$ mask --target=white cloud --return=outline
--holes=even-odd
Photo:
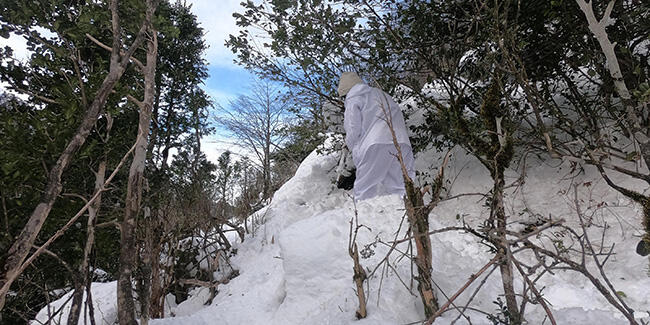
[[[215,105],[215,108],[217,104],[224,106],[227,106],[230,101],[236,98],[237,94],[233,93],[226,92],[212,88],[206,87],[204,87],[204,89],[209,96]]]
[[[230,151],[233,155],[233,160],[240,160],[243,156],[247,156],[254,163],[259,163],[258,160],[253,152],[240,146],[238,140],[221,135],[211,135],[201,139],[201,151],[205,154],[207,159],[215,164],[217,164],[219,156],[226,150]]]
[[[189,0],[192,5],[191,11],[197,16],[199,22],[205,33],[205,39],[209,46],[206,55],[209,64],[215,66],[233,66],[234,54],[223,45],[230,34],[236,35],[239,30],[235,23],[235,18],[231,16],[235,12],[243,12],[240,3],[245,0]],[[16,58],[23,60],[27,58],[30,53],[27,49],[26,42],[22,36],[11,35],[9,39],[0,38],[0,47],[9,46],[13,48]],[[42,34],[45,31],[39,30]],[[46,33],[45,36],[51,36]]]
[[[22,37],[14,34],[10,34],[10,37],[7,39],[0,37],[0,48],[8,47],[12,48],[13,52],[13,58],[23,62],[27,60],[32,53],[27,49],[27,44],[26,40]],[[29,96],[24,94],[9,90],[9,84],[5,82],[0,82],[0,92],[8,92],[24,100],[28,100]]]
[[[232,66],[234,57],[231,51],[224,46],[224,43],[230,34],[236,35],[239,30],[235,23],[235,18],[231,16],[235,12],[241,12],[242,8],[240,4],[243,0],[189,0],[188,2],[192,4],[192,11],[197,17],[205,33],[205,38],[210,47],[207,51],[207,59],[209,64],[215,66]]]

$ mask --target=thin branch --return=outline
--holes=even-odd
[[[471,275],[469,279],[450,299],[432,316],[426,320],[425,325],[431,325],[435,319],[441,315],[453,302],[456,298],[466,290],[469,286],[473,282],[492,265],[500,259],[500,255],[496,255],[476,273]]]
[[[128,100],[132,101],[135,104],[141,109],[144,107],[144,103],[136,98],[129,94],[126,95],[126,96]]]
[[[415,235],[409,236],[400,240],[397,240],[393,241],[387,243],[391,244],[399,244],[416,238],[417,237],[422,237],[439,233],[447,232],[452,231],[466,231],[470,229],[467,227],[449,226],[451,227],[447,227],[439,229],[432,230],[426,233],[422,234],[418,236]]]
[[[56,254],[53,252],[47,249],[43,249],[43,253],[44,253],[52,257],[58,261],[73,277],[74,281],[77,282],[77,273],[73,271],[70,265]],[[33,244],[33,248],[37,249],[37,250],[41,248]]]
[[[86,32],[86,37],[99,46],[104,49],[108,51],[112,51],[112,48],[106,45],[91,35],[87,33]],[[132,61],[138,66],[139,70],[143,71],[145,67],[143,63],[135,57],[131,56],[130,59]],[[120,50],[120,55],[124,56],[127,54],[124,50]]]
[[[12,85],[11,88],[12,89],[18,92],[31,96],[47,103],[61,105],[63,104],[53,99],[40,95],[37,94],[31,91]]]
[[[491,274],[499,267],[495,265],[491,269],[486,275],[476,288],[468,300],[466,304],[460,312],[460,313],[456,318],[451,324],[452,325],[456,323],[467,309],[478,311],[468,306],[480,291],[483,286],[484,286]]]
[[[227,283],[227,281],[225,282],[218,282],[220,281],[213,282],[203,281],[196,279],[182,279],[178,280],[179,285],[180,284],[187,285],[202,286],[200,287],[214,288],[218,287],[219,284]]]
[[[576,213],[580,221],[580,225],[582,229],[585,242],[590,254],[593,258],[596,265],[603,279],[609,288],[621,305],[629,313],[630,317],[634,312],[617,293],[617,292],[610,281],[604,270],[604,262],[602,262],[598,259],[598,255],[595,251],[593,245],[590,240],[587,231],[581,210],[578,198],[578,192],[577,190],[578,186],[574,184],[574,204],[576,209]],[[611,249],[609,255],[611,255]],[[628,316],[626,313],[626,317]]]
[[[549,228],[557,226],[562,224],[566,221],[563,219],[559,219],[561,220],[550,221],[538,227],[533,231],[528,233],[522,234],[508,231],[507,233],[508,235],[512,235],[518,237],[517,239],[508,241],[508,244],[512,245],[518,242],[524,241],[528,239],[528,238],[536,235]]]
[[[550,309],[546,303],[545,300],[541,294],[536,288],[535,285],[524,271],[520,264],[517,260],[513,258],[512,261],[515,266],[524,279],[528,284],[531,291],[536,295],[537,301],[541,304],[547,315],[552,325],[557,325],[557,324]]]
[[[132,153],[135,148],[135,143],[127,153],[126,153],[118,164],[113,172],[102,186],[88,202],[78,211],[76,215],[71,218],[68,222],[51,237],[28,258],[20,267],[18,271],[19,274],[23,272],[50,244],[64,233],[92,204],[106,188],[111,181],[115,177],[122,166],[127,160],[128,156]]]
[[[116,229],[120,229],[121,227],[120,223],[115,220],[111,221],[100,223],[95,226],[97,228],[101,228],[108,227],[112,226],[118,228]]]

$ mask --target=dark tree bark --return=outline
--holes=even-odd
[[[481,151],[485,159],[480,159],[484,166],[489,170],[493,183],[492,198],[488,223],[490,230],[495,230],[497,236],[491,240],[497,249],[497,255],[501,258],[500,269],[502,282],[510,323],[514,325],[521,324],[522,318],[514,289],[513,257],[506,237],[507,225],[507,218],[503,202],[505,183],[504,174],[512,159],[514,153],[509,126],[510,121],[507,112],[500,108],[501,94],[500,87],[496,79],[485,93],[480,113],[482,117],[485,129],[490,132],[489,141],[484,143]]]
[[[152,229],[153,239],[154,239],[151,252],[151,256],[153,257],[150,262],[151,264],[151,302],[149,310],[151,318],[160,318],[164,317],[164,289],[162,285],[160,261],[161,246],[162,240],[162,230],[160,225],[157,221]]]

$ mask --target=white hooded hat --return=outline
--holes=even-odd
[[[355,84],[364,83],[362,79],[354,72],[343,72],[341,75],[338,87],[338,92],[340,96],[345,96]]]

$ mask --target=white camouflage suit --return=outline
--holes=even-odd
[[[397,158],[397,153],[390,130],[387,123],[387,117],[391,120],[396,137],[401,149],[403,157],[409,176],[414,180],[414,160],[410,143],[401,109],[390,96],[381,90],[367,85],[360,80],[356,74],[351,77],[353,85],[348,84],[351,88],[345,89],[346,74],[354,74],[347,72],[342,75],[338,93],[346,95],[345,103],[344,126],[346,133],[346,144],[351,151],[356,170],[356,179],[354,185],[354,192],[356,200],[364,200],[378,195],[391,194],[404,194],[405,190],[401,167]]]

